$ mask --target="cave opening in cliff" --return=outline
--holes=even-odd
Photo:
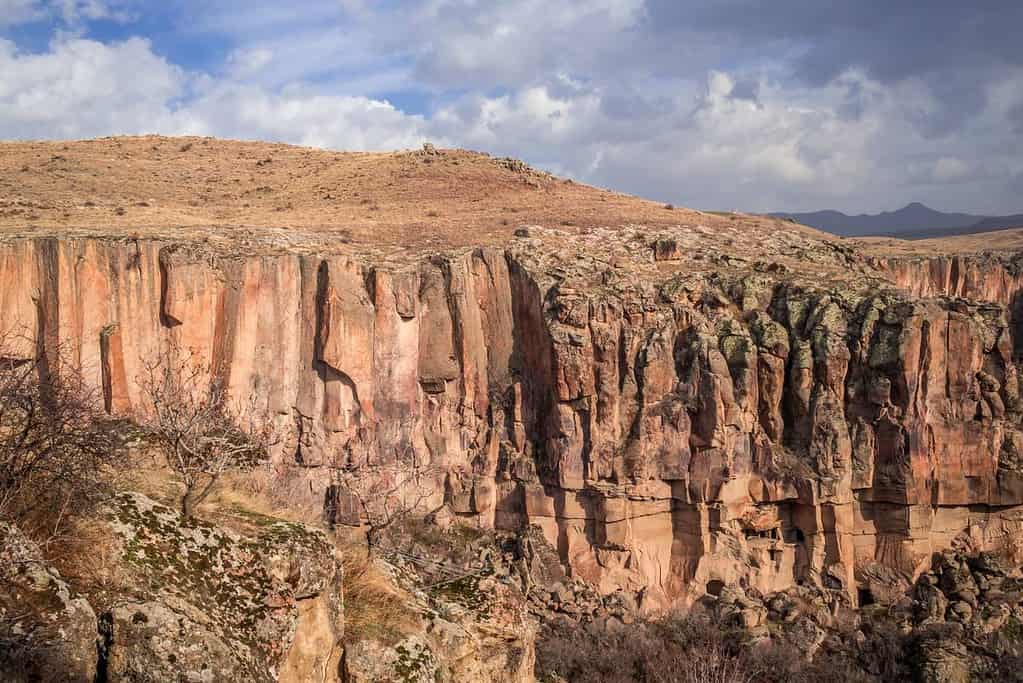
[[[875,600],[873,595],[869,588],[861,587],[857,589],[858,606],[862,607],[874,604]]]
[[[708,581],[705,588],[707,594],[718,598],[723,592],[725,585],[723,581],[715,579],[714,580]]]

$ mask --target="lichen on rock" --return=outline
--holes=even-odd
[[[109,674],[125,677],[151,676],[145,680],[164,680],[180,671],[197,680],[229,673],[250,680],[275,680],[294,640],[299,613],[298,602],[322,596],[339,602],[339,567],[332,542],[322,533],[291,522],[274,522],[250,538],[193,518],[183,520],[177,512],[134,492],[119,495],[110,506],[109,522],[123,544],[123,560],[132,570],[132,583],[139,600],[114,607],[106,621],[106,649]],[[342,627],[339,608],[332,628],[339,639]]]

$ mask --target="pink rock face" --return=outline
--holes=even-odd
[[[895,258],[870,258],[871,263],[901,288],[918,297],[937,296],[955,296],[1008,306],[1023,288],[1023,273],[1017,268],[1009,266],[998,258],[979,255],[939,255],[929,257]]]
[[[878,563],[912,575],[959,534],[988,547],[1023,526],[1023,435],[1014,339],[1022,280],[1002,261],[965,258],[874,262],[897,286],[857,292],[778,280],[759,285],[717,274],[701,276],[682,289],[643,264],[679,258],[677,242],[616,261],[621,273],[645,273],[616,279],[604,261],[557,258],[535,244],[462,251],[397,264],[339,255],[216,255],[189,244],[95,239],[19,239],[0,243],[0,319],[13,334],[3,353],[17,358],[60,347],[84,370],[113,414],[133,415],[141,406],[137,381],[143,362],[180,347],[205,362],[240,402],[268,415],[282,438],[274,457],[307,472],[311,497],[323,497],[330,464],[416,459],[444,472],[434,500],[481,527],[539,525],[570,570],[604,591],[642,590],[646,607],[686,601],[703,594],[709,581],[742,582],[768,592],[801,580],[829,584],[854,594],[863,569]]]

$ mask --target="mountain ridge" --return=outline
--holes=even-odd
[[[871,236],[895,236],[909,239],[966,234],[1019,227],[1023,226],[1023,214],[1000,216],[988,216],[954,212],[940,212],[919,202],[911,202],[900,209],[872,214],[849,215],[835,210],[824,210],[812,212],[775,212],[768,215],[775,217],[786,217],[827,232],[848,237]]]

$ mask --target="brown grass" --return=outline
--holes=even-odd
[[[983,251],[1017,251],[1023,249],[1023,225],[1021,228],[947,237],[916,240],[904,240],[882,237],[866,237],[853,240],[864,252],[881,256],[924,256],[936,254],[955,253],[967,254]]]
[[[274,469],[270,466],[262,466],[249,471],[233,472],[225,474],[209,498],[199,507],[198,514],[225,526],[244,532],[263,523],[268,519],[281,519],[317,527],[323,527],[322,499],[311,497],[307,483],[301,475],[305,473],[298,468],[288,468]]]
[[[419,628],[419,615],[409,604],[409,597],[397,588],[389,575],[367,553],[361,536],[355,535],[351,539],[339,538],[337,543],[342,561],[346,637],[351,641],[367,638],[393,643]],[[217,489],[198,509],[197,517],[243,534],[255,534],[268,524],[281,519],[316,526],[321,524],[321,509],[295,495],[295,488],[307,488],[304,483],[290,477],[290,472],[275,472],[265,467],[248,472],[234,472],[226,475]],[[107,609],[123,592],[129,581],[121,561],[121,542],[105,522],[86,518],[74,518],[58,543],[51,544],[46,556],[76,590],[100,610]],[[172,471],[149,458],[140,458],[129,479],[122,482],[126,489],[137,491],[174,508],[180,499],[181,485]]]
[[[390,644],[395,643],[420,628],[418,613],[409,602],[410,598],[401,592],[373,558],[368,556],[364,547],[356,544],[339,544],[342,556],[345,624],[345,641],[349,643],[368,639]]]
[[[128,578],[121,560],[122,547],[119,539],[106,522],[87,518],[74,518],[71,523],[71,527],[59,545],[52,546],[47,554],[47,558],[76,591],[84,595],[97,612],[106,611],[122,593]]]
[[[258,532],[259,528],[275,520],[284,520],[319,527],[323,526],[322,501],[310,494],[308,483],[302,476],[307,471],[293,467],[273,468],[269,465],[263,465],[247,471],[230,471],[223,475],[211,494],[197,509],[197,516],[201,518],[244,534]],[[125,490],[134,490],[175,510],[180,507],[183,485],[176,474],[151,453],[139,456],[130,476],[120,486]]]
[[[425,248],[503,243],[512,237],[515,227],[525,224],[560,225],[579,233],[594,227],[639,224],[656,227],[696,221],[709,225],[728,222],[712,215],[679,208],[666,212],[664,204],[556,178],[517,162],[463,150],[411,151],[376,153],[337,152],[279,144],[199,138],[146,136],[106,138],[73,142],[0,142],[0,233],[66,233],[180,236],[213,229],[242,236],[254,229],[282,230],[292,238],[296,230],[326,237],[345,231],[355,243]],[[748,229],[793,230],[819,236],[818,231],[761,217],[730,215],[728,220],[742,218]]]

